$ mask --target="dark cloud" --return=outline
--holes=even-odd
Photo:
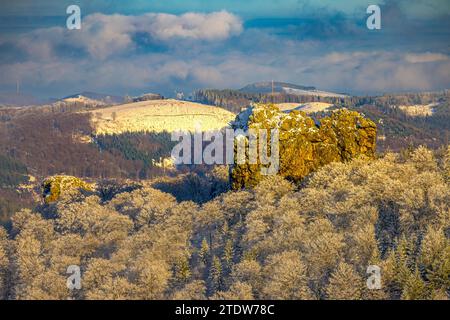
[[[21,80],[23,88],[41,96],[67,95],[76,91],[98,91],[116,94],[137,94],[147,91],[155,91],[171,95],[175,89],[187,91],[201,87],[237,88],[249,82],[271,79],[315,86],[322,89],[364,94],[390,91],[443,89],[450,87],[449,34],[448,22],[444,19],[412,19],[413,14],[401,6],[386,1],[382,8],[382,31],[369,31],[365,26],[366,13],[362,6],[347,14],[340,10],[312,11],[306,8],[302,17],[253,19],[245,21],[237,15],[226,11],[207,13],[186,13],[179,15],[149,13],[136,15],[109,15],[97,13],[83,17],[82,30],[70,31],[62,27],[38,28],[31,31],[0,39],[0,90],[11,87],[17,79]]]

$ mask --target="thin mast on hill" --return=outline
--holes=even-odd
[[[272,95],[271,93],[272,99],[272,103],[274,103],[274,81],[273,78],[271,83],[272,87]]]

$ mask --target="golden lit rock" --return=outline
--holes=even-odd
[[[282,112],[275,105],[258,105],[239,114],[234,124],[235,129],[279,129],[279,174],[284,177],[294,182],[299,182],[310,173],[327,164],[338,161],[347,161],[361,156],[371,158],[375,156],[376,140],[376,124],[357,112],[341,109],[334,112],[329,116],[316,121],[301,111],[295,110],[289,113]],[[260,171],[262,164],[235,164],[231,172],[233,189],[253,187],[261,180],[262,176]]]

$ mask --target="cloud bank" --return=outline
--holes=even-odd
[[[416,28],[411,33],[407,20],[390,28],[389,20],[385,21],[386,29],[376,34],[365,29],[365,16],[355,19],[338,12],[300,19],[256,20],[250,23],[235,14],[223,10],[209,13],[186,12],[182,14],[152,13],[129,15],[96,13],[82,17],[82,30],[68,30],[63,26],[40,28],[0,40],[0,91],[11,90],[19,79],[24,89],[41,96],[63,96],[79,91],[99,91],[120,95],[154,91],[169,95],[176,90],[189,91],[201,87],[238,88],[250,82],[272,79],[316,86],[321,89],[360,94],[369,94],[395,91],[438,90],[450,87],[450,58],[448,44],[448,31],[437,30],[430,32],[428,20],[422,23],[429,28]],[[439,26],[447,26],[448,22],[432,21]]]
[[[194,13],[186,13],[180,16],[160,13],[152,13],[136,16],[94,14],[88,16],[82,20],[82,30],[68,30],[63,27],[56,27],[45,29],[38,29],[20,37],[15,44],[28,53],[30,57],[45,59],[55,58],[58,49],[63,48],[87,52],[93,58],[102,59],[125,52],[129,52],[136,48],[136,37],[150,39],[155,42],[165,43],[188,40],[197,41],[223,41],[233,36],[238,35],[243,31],[242,21],[236,16],[225,11],[221,11],[208,14]]]

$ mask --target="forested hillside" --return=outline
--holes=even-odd
[[[343,98],[331,97],[324,97],[309,95],[304,96],[281,93],[270,94],[266,93],[248,93],[235,90],[212,90],[206,89],[195,92],[194,99],[203,103],[219,105],[235,113],[239,113],[241,109],[247,107],[253,103],[294,103],[323,102],[333,104],[335,109],[346,108],[360,112],[364,114],[378,125],[379,133],[378,151],[383,152],[387,150],[399,151],[404,148],[413,148],[423,145],[433,148],[448,144],[450,140],[450,91],[396,94],[387,94],[382,96],[366,97],[351,96]],[[433,114],[422,117],[414,117],[401,110],[398,106],[433,105]],[[316,117],[328,116],[329,114],[317,113]]]
[[[58,174],[66,174],[93,179],[145,179],[165,174],[165,169],[154,165],[151,160],[169,157],[173,144],[168,133],[139,133],[105,136],[94,136],[89,114],[76,112],[86,108],[80,105],[73,110],[69,110],[64,107],[47,107],[16,109],[0,109],[0,223],[5,224],[17,208],[29,206],[36,201],[36,196],[40,182],[46,176]],[[31,176],[34,181],[29,181]]]
[[[67,174],[90,179],[147,179],[171,173],[161,165],[170,154],[173,144],[168,133],[139,132],[110,135],[95,135],[91,119],[99,108],[107,110],[104,106],[60,102],[49,106],[18,108],[0,108],[0,220],[2,224],[7,223],[12,213],[18,208],[31,206],[36,200],[40,181],[48,175]],[[392,95],[372,97],[324,98],[309,96],[304,97],[278,94],[274,99],[281,102],[319,100],[332,102],[336,109],[345,107],[362,113],[377,124],[378,132],[377,151],[381,153],[390,150],[399,152],[404,149],[425,145],[434,149],[449,143],[450,133],[450,106],[449,91],[439,93],[431,93]],[[236,112],[251,101],[272,101],[272,95],[249,94],[236,91],[220,91],[206,90],[200,92],[198,98],[204,102],[227,106]],[[393,106],[427,104],[436,103],[431,116],[414,117]],[[311,115],[316,118],[329,116],[330,112]]]
[[[450,228],[450,151],[448,144],[449,107],[447,97],[426,96],[380,97],[377,102],[345,106],[376,122],[378,133],[386,137],[374,159],[349,158],[343,163],[331,163],[293,182],[276,176],[261,180],[255,188],[232,191],[227,167],[207,168],[200,166],[172,171],[154,161],[168,156],[173,146],[168,133],[135,132],[112,135],[95,135],[90,116],[85,105],[74,108],[1,109],[0,136],[1,221],[5,228],[0,228],[0,291],[3,299],[209,299],[443,299],[449,296],[450,254],[449,232]],[[87,181],[90,187],[83,191],[63,192],[52,201],[44,202],[40,183],[47,176],[56,174],[72,175]],[[390,105],[437,103],[431,116],[413,117]],[[369,290],[365,284],[368,265],[379,265],[383,274],[381,290]],[[66,285],[68,265],[80,265],[82,272],[82,290],[69,291]],[[311,126],[320,121],[331,112],[312,114]],[[434,149],[412,147],[426,140]],[[345,107],[335,101],[335,108]],[[402,150],[391,154],[388,149]]]
[[[445,299],[449,298],[450,278],[450,148],[436,156],[424,147],[402,155],[390,153],[379,159],[370,161],[357,159],[347,163],[333,163],[314,173],[300,187],[276,176],[263,180],[255,189],[226,192],[203,204],[190,201],[179,202],[170,193],[177,188],[167,188],[167,194],[145,185],[116,193],[111,199],[104,198],[104,193],[71,193],[54,203],[31,210],[23,210],[13,215],[13,229],[9,236],[5,230],[0,229],[0,291],[3,298],[14,299],[243,299]],[[81,290],[69,290],[66,285],[68,265],[79,265],[82,272]],[[368,265],[377,265],[382,269],[381,290],[369,290],[366,285]]]
[[[311,95],[301,95],[276,92],[274,94],[268,93],[259,93],[245,92],[238,90],[232,90],[202,89],[196,91],[193,96],[194,100],[204,103],[223,107],[235,113],[240,112],[242,107],[246,107],[252,103],[276,103],[291,102],[295,103],[318,102],[326,102],[334,104],[339,107],[359,107],[365,105],[374,105],[387,107],[393,105],[402,105],[429,104],[435,102],[443,103],[449,101],[450,97],[450,90],[439,92],[407,93],[401,94],[387,94],[380,96],[360,96],[334,97],[323,97]]]
[[[239,113],[241,109],[247,107],[252,103],[302,103],[319,101],[320,102],[327,102],[335,104],[340,103],[347,103],[348,101],[342,98],[332,97],[319,97],[311,95],[304,95],[306,96],[291,94],[277,92],[273,94],[269,93],[255,93],[243,92],[236,90],[227,90],[205,89],[195,91],[193,98],[197,102],[219,106],[220,106],[234,113]]]
[[[405,148],[414,148],[420,145],[425,145],[434,149],[439,148],[440,146],[449,144],[450,140],[450,99],[432,108],[434,113],[430,116],[411,116],[399,109],[386,106],[382,104],[370,105],[364,105],[360,107],[356,107],[351,109],[361,112],[377,123],[379,137],[378,144],[378,151],[390,150],[399,151]]]

